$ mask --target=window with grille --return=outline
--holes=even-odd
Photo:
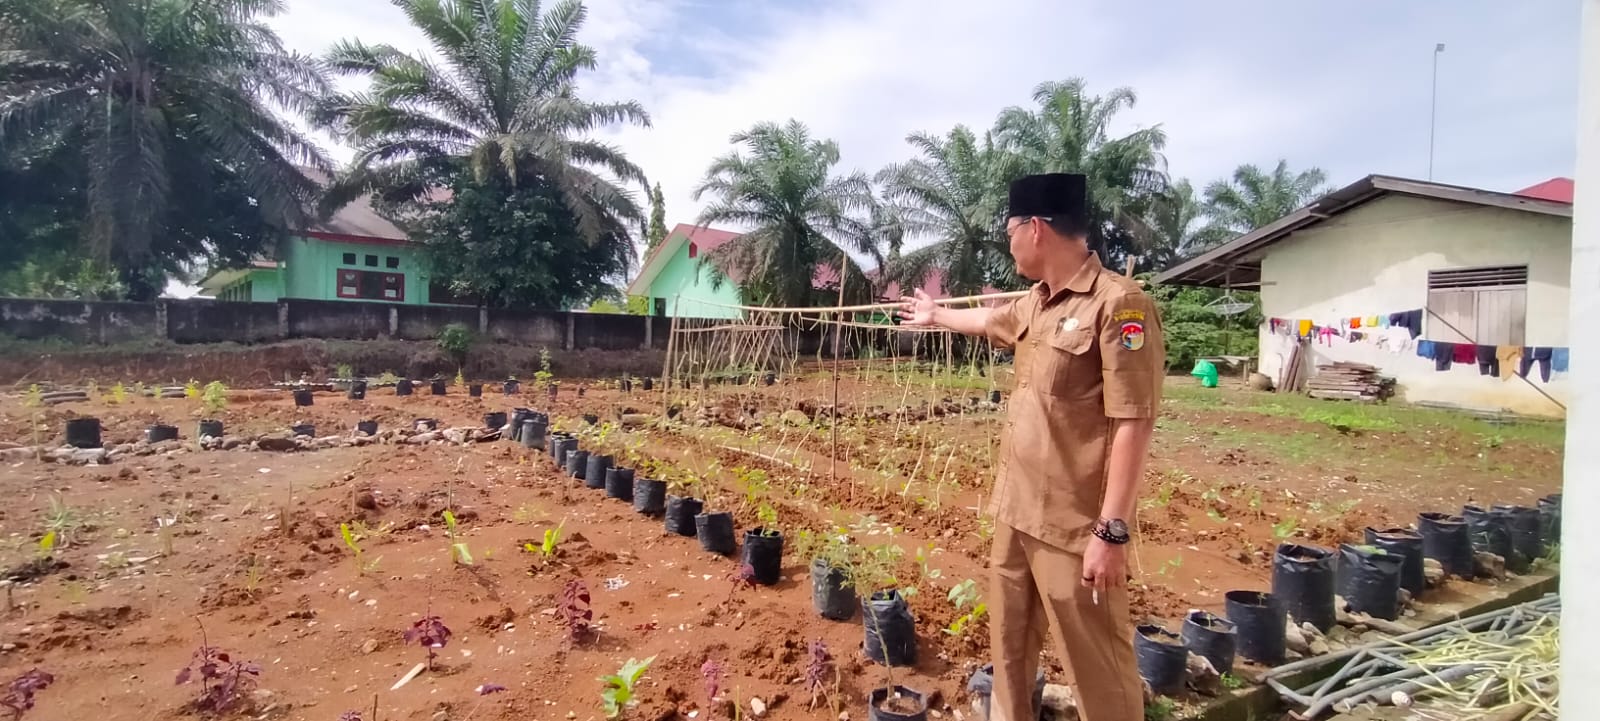
[[[1431,340],[1482,345],[1525,345],[1525,336],[1528,269],[1526,265],[1494,266],[1429,271],[1428,279],[1428,301],[1424,336]]]
[[[336,295],[341,298],[403,302],[405,299],[404,274],[339,269],[337,273]]]

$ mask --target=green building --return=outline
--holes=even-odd
[[[421,246],[408,240],[402,229],[377,214],[365,198],[352,203],[329,218],[294,233],[279,245],[275,259],[257,259],[249,267],[215,270],[200,283],[201,294],[221,300],[273,302],[281,298],[383,302],[420,305],[456,303],[445,289],[431,285]]]
[[[740,236],[740,233],[679,223],[647,257],[640,271],[627,288],[627,296],[648,298],[652,315],[675,317],[738,318],[741,311],[730,307],[742,304],[738,281],[708,261],[704,255]]]

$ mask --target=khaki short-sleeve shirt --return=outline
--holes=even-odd
[[[1065,550],[1082,552],[1105,495],[1111,430],[1115,419],[1149,419],[1157,415],[1164,372],[1164,339],[1154,303],[1135,281],[1105,269],[1094,253],[1064,288],[1052,289],[1037,283],[1030,293],[992,312],[985,331],[995,346],[1014,347],[1016,383],[1001,441],[997,478],[989,509],[997,521]]]

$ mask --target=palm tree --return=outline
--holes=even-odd
[[[919,151],[920,157],[884,168],[877,176],[881,191],[907,235],[932,237],[934,242],[893,259],[887,266],[886,278],[900,282],[907,290],[924,282],[932,270],[942,271],[944,290],[956,295],[979,293],[987,283],[1009,276],[1010,261],[1003,224],[1008,183],[1021,173],[1017,157],[997,150],[989,133],[980,142],[971,129],[959,125],[943,138],[922,133],[910,134],[906,141]]]
[[[761,123],[730,138],[747,152],[732,152],[715,160],[693,193],[693,198],[712,197],[697,219],[699,224],[728,223],[745,227],[748,232],[707,254],[713,262],[742,271],[746,298],[777,306],[811,306],[822,300],[814,291],[813,282],[818,266],[843,262],[846,298],[854,300],[872,297],[871,283],[849,253],[868,255],[881,263],[880,240],[895,231],[882,212],[875,212],[869,180],[861,173],[833,176],[832,170],[839,160],[839,148],[833,141],[813,138],[805,125],[793,119],[786,124]]]
[[[1073,172],[1087,175],[1089,202],[1089,240],[1092,248],[1100,248],[1108,264],[1150,247],[1152,237],[1143,221],[1146,207],[1167,187],[1166,162],[1160,152],[1165,143],[1165,133],[1159,126],[1141,129],[1113,139],[1108,128],[1116,112],[1135,106],[1136,96],[1130,88],[1118,88],[1103,96],[1089,96],[1083,79],[1073,77],[1063,82],[1044,82],[1034,90],[1035,111],[1015,106],[1002,111],[996,122],[995,135],[1003,147],[1018,155],[1026,173]]]
[[[595,129],[622,122],[648,127],[650,118],[637,102],[594,103],[577,97],[577,73],[595,68],[596,52],[575,39],[587,15],[582,1],[563,0],[542,13],[540,0],[391,0],[428,39],[445,64],[401,52],[392,46],[345,40],[331,51],[327,61],[340,73],[368,78],[369,90],[341,96],[325,110],[322,119],[358,146],[351,170],[330,189],[328,205],[338,205],[370,190],[389,203],[419,200],[465,165],[480,182],[496,173],[513,183],[544,183],[554,187],[590,244],[631,243],[627,229],[637,229],[644,215],[624,183],[644,184],[644,173],[618,149],[588,136]]]
[[[1231,181],[1213,181],[1204,190],[1206,209],[1218,226],[1234,233],[1245,233],[1273,222],[1308,203],[1326,192],[1326,173],[1314,167],[1298,173],[1290,173],[1286,160],[1280,160],[1269,175],[1252,164],[1241,165],[1235,170]]]
[[[1146,221],[1154,240],[1146,253],[1151,269],[1165,268],[1216,245],[1232,234],[1208,220],[1205,207],[1196,196],[1193,186],[1186,178],[1173,183],[1149,204]]]
[[[246,255],[266,242],[264,223],[280,228],[303,220],[319,189],[296,166],[332,170],[325,154],[274,111],[308,112],[330,89],[317,61],[291,53],[261,20],[284,10],[283,0],[144,0],[136,3],[101,0],[0,0],[0,93],[0,146],[63,144],[78,150],[88,180],[83,188],[89,257],[119,267],[125,281],[140,281],[129,292],[137,297],[160,291],[160,276],[223,244]],[[248,221],[230,216],[214,227],[221,209],[256,216]],[[174,192],[183,192],[184,203],[173,203]],[[236,235],[241,229],[251,236],[242,243]]]

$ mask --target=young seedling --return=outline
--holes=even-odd
[[[184,386],[184,395],[186,399],[193,400],[199,398],[201,391],[200,386],[196,380],[190,379]]]
[[[180,670],[176,679],[176,685],[185,685],[197,675],[202,683],[201,693],[193,705],[198,710],[205,713],[223,713],[229,710],[253,689],[261,673],[260,667],[255,663],[234,661],[230,654],[218,648],[207,645],[203,644],[196,650],[189,665]]]
[[[403,634],[403,638],[406,644],[416,643],[426,648],[426,668],[431,672],[437,649],[443,649],[447,644],[452,632],[442,621],[440,617],[430,613],[415,621]]]
[[[766,502],[762,502],[757,510],[757,515],[761,528],[761,535],[765,537],[775,537],[779,535],[778,520],[777,512],[775,508]]]
[[[641,661],[631,657],[615,674],[602,677],[598,679],[604,684],[601,693],[602,707],[608,719],[619,719],[630,705],[634,702],[636,695],[635,689],[641,677],[654,660],[653,656]]]
[[[128,395],[127,389],[119,380],[110,390],[110,395],[108,399],[110,403],[119,405],[126,402]]]
[[[971,610],[955,620],[944,630],[948,635],[960,637],[967,633],[986,613],[986,604],[981,601],[975,580],[967,579],[951,589],[947,597],[959,612],[971,605]]]
[[[364,561],[364,550],[359,544],[373,533],[359,520],[352,523],[340,523],[340,529],[342,540],[353,555],[353,559],[358,575],[364,575],[376,569],[381,561],[381,556],[369,563]],[[387,524],[378,531],[385,534],[389,526]]]
[[[826,645],[821,638],[809,641],[805,676],[807,688],[811,695],[807,711],[814,710],[819,696],[826,696],[833,711],[838,714],[838,696],[837,691],[840,679]],[[828,693],[830,678],[835,693]]]
[[[547,348],[541,348],[539,354],[540,369],[534,373],[535,385],[536,389],[543,389],[549,386],[554,376],[551,370],[551,358],[550,353]]]
[[[1280,541],[1287,539],[1299,532],[1298,519],[1294,517],[1288,517],[1273,525],[1273,534],[1275,538]]]
[[[720,662],[709,658],[702,665],[700,670],[706,692],[708,708],[715,708],[721,691],[721,684],[726,675],[725,666]]]
[[[221,381],[212,381],[204,387],[201,398],[203,406],[208,413],[215,415],[225,409],[227,405],[227,388]]]
[[[560,597],[558,611],[563,622],[567,628],[569,641],[575,644],[581,642],[590,634],[593,612],[590,606],[591,597],[586,585],[581,579],[572,579],[565,586]]]
[[[548,560],[556,555],[562,536],[565,519],[557,527],[544,530],[541,544],[536,547],[529,543],[524,544],[524,550],[531,553],[536,553]]]
[[[474,562],[467,544],[463,541],[458,540],[458,523],[456,517],[451,510],[446,509],[442,514],[446,525],[446,534],[450,544],[452,558],[456,564],[471,566]]]
[[[0,707],[11,713],[11,721],[20,721],[26,712],[35,707],[35,695],[53,683],[54,677],[50,673],[34,668],[13,679],[6,687],[6,694],[0,698]]]
[[[178,521],[178,517],[175,515],[171,517],[158,516],[155,520],[157,525],[157,533],[162,546],[163,555],[170,557],[174,555],[174,547],[173,543],[174,527]]]
[[[37,545],[36,558],[41,562],[50,558],[56,545],[56,540],[57,536],[55,531],[47,531],[40,539]]]
[[[81,514],[75,509],[67,505],[59,495],[52,495],[49,500],[49,509],[44,516],[44,525],[48,532],[54,533],[56,544],[63,548],[69,547],[77,538],[77,534],[84,525]]]

